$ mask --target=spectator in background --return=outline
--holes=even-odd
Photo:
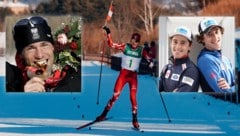
[[[188,28],[181,26],[183,27],[177,27],[174,32],[170,36],[170,46],[172,54],[173,55],[169,58],[172,63],[165,65],[162,71],[160,76],[159,87],[159,91],[174,92],[197,92],[199,87],[199,73],[197,68],[195,64],[190,60],[189,55],[190,49],[191,51],[193,37],[191,32]]]
[[[146,42],[145,41],[143,50],[147,52],[148,54],[150,50],[149,44],[150,43]],[[143,56],[143,58],[144,58],[144,57]]]
[[[155,41],[151,41],[150,46],[149,53],[151,57],[151,58],[156,59],[156,45]]]
[[[150,44],[149,54],[152,59],[153,59],[154,66],[151,70],[150,68],[151,72],[151,76],[157,76],[157,71],[156,66],[157,66],[156,51],[156,45],[155,41],[151,41]]]
[[[200,22],[198,27],[199,31],[199,35],[197,36],[198,42],[202,44],[204,47],[200,53],[198,57],[197,63],[201,74],[201,85],[203,92],[235,92],[235,80],[233,68],[228,58],[223,55],[222,54],[221,50],[222,46],[222,37],[224,32],[224,28],[218,24],[216,20],[212,18],[206,18],[201,21]]]
[[[153,66],[151,69],[149,66],[149,60],[147,59],[143,56],[142,55],[142,60],[141,60],[138,72],[138,74],[151,74],[153,69]],[[144,42],[143,47],[143,52],[147,53],[149,57],[151,56],[150,51],[149,43],[148,42]],[[154,61],[151,57],[151,60],[154,64]]]
[[[148,42],[144,42],[143,49],[143,51],[149,55],[150,57],[150,52],[149,54],[150,50],[149,43]],[[147,59],[143,56],[142,55],[142,60],[140,60],[144,63],[148,63],[147,64],[149,63]]]

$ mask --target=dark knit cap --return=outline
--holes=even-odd
[[[39,16],[34,16],[32,17],[31,17],[19,20],[15,25],[13,31],[13,37],[15,41],[15,46],[18,52],[22,52],[23,49],[28,45],[36,42],[43,41],[47,41],[52,43],[53,45],[53,38],[51,33],[51,29],[48,25],[45,19]]]

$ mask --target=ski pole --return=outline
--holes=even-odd
[[[104,50],[104,46],[105,46],[104,44],[101,54],[101,60],[100,64],[101,62],[100,69],[99,77],[98,88],[97,101],[96,105],[97,104],[98,106],[99,102],[99,98],[101,86],[102,70],[103,56]],[[105,42],[104,41],[104,43],[105,43]]]
[[[104,45],[101,53],[102,54],[101,58],[101,62],[99,63],[101,63],[100,68],[99,78],[98,87],[97,102],[96,104],[98,105],[99,103],[99,98],[101,85],[102,71],[103,56],[104,51],[104,47],[106,43],[105,39],[104,41]],[[104,26],[106,26],[108,21],[111,19],[112,13],[112,8],[113,0],[112,0],[110,5],[108,14],[106,19],[105,22]]]
[[[171,122],[170,116],[169,116],[167,108],[162,95],[161,92],[159,92],[158,90],[158,84],[156,78],[153,77],[154,79],[157,90],[159,93],[160,95],[161,101],[164,107],[164,109],[168,119],[168,122]]]

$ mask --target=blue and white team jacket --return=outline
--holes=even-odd
[[[198,69],[194,63],[188,58],[190,57],[185,57],[187,58],[177,59],[173,60],[173,64],[169,64],[165,65],[161,73],[159,84],[159,91],[174,92],[194,92],[198,91],[199,85],[199,73]]]
[[[201,77],[201,85],[203,92],[235,92],[235,81],[233,68],[228,58],[222,55],[221,52],[222,51],[212,51],[205,49],[203,49],[200,53],[198,57],[198,67],[200,71]],[[231,88],[227,90],[224,90],[218,87],[217,82],[219,78],[223,78],[227,81]]]

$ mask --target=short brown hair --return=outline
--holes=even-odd
[[[204,41],[203,43],[204,38],[203,34],[204,36],[204,32],[203,32],[198,35],[196,35],[197,42],[202,44],[205,45]],[[220,28],[221,34],[224,34],[224,28],[222,27],[217,27]]]

